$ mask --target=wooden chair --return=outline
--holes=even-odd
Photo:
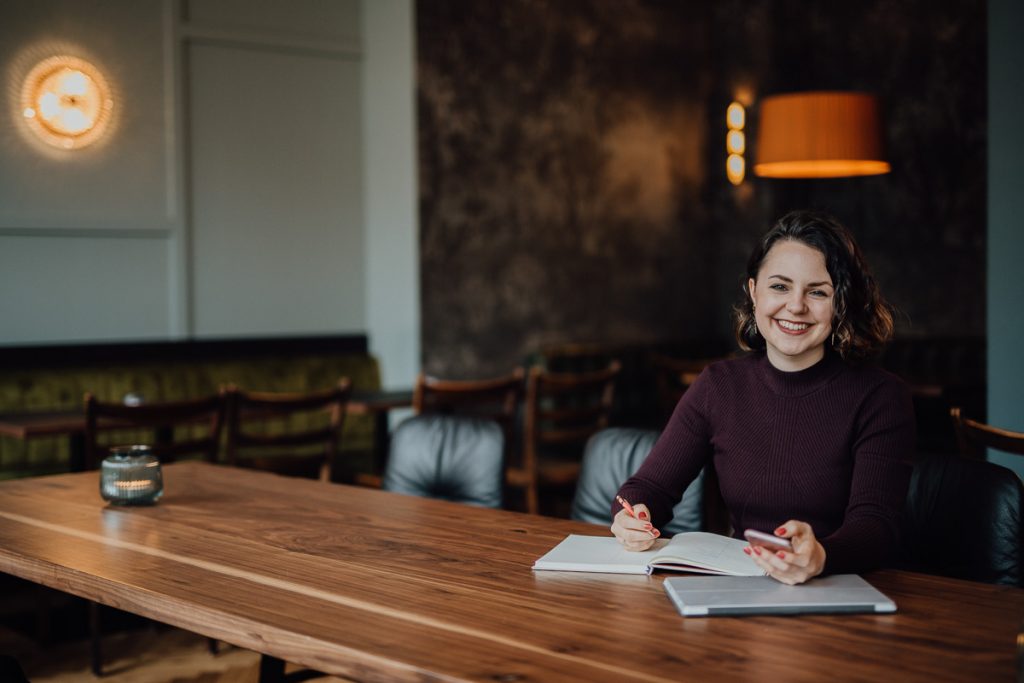
[[[476,380],[452,380],[435,378],[422,373],[418,377],[414,388],[413,409],[416,415],[444,414],[493,419],[501,428],[504,438],[504,460],[515,449],[516,437],[516,423],[519,405],[523,390],[525,373],[520,367],[510,373],[499,377]],[[382,487],[382,477],[376,474],[360,474],[356,476],[356,484],[377,487]]]
[[[1012,431],[995,427],[967,418],[962,415],[960,407],[951,407],[950,413],[961,452],[968,457],[986,459],[986,449],[993,449],[1018,455],[1024,455],[1024,433]]]
[[[227,389],[227,461],[230,465],[271,471],[278,474],[330,481],[338,454],[346,404],[351,394],[351,381],[342,377],[333,389],[305,394],[258,392],[247,392],[233,386]],[[261,655],[259,678],[260,683],[296,682],[325,675],[314,670],[302,669],[285,674],[286,661],[267,655]],[[318,418],[327,425],[297,428],[290,421],[304,418],[316,422]]]
[[[217,395],[197,400],[163,403],[147,403],[135,405],[99,401],[91,392],[85,395],[85,469],[94,469],[109,452],[112,443],[100,444],[100,434],[131,432],[135,443],[141,442],[148,443],[157,457],[163,462],[171,462],[183,456],[195,456],[209,462],[216,462],[224,413],[224,397]],[[207,427],[202,436],[175,439],[174,428],[195,427],[205,422]],[[139,439],[140,432],[145,438]]]
[[[287,393],[247,392],[233,386],[227,389],[227,461],[229,465],[272,471],[278,474],[330,481],[338,451],[346,404],[351,392],[351,382],[343,377],[333,389],[305,394]],[[296,421],[305,421],[304,426],[296,426]]]
[[[607,426],[614,399],[615,381],[621,369],[619,361],[612,361],[606,369],[581,373],[551,373],[539,367],[532,367],[528,377],[524,413],[524,434],[520,462],[505,469],[508,487],[521,489],[524,494],[526,512],[540,514],[540,489],[544,487],[565,487],[574,485],[579,476],[584,445],[591,435]]]
[[[85,411],[85,469],[94,469],[109,453],[113,443],[100,443],[100,434],[131,434],[132,443],[144,442],[151,446],[153,453],[164,463],[171,462],[184,456],[194,456],[209,462],[216,462],[219,448],[225,408],[224,394],[220,394],[196,400],[164,403],[147,403],[135,405],[100,401],[90,392],[84,397]],[[102,630],[100,604],[89,601],[89,626],[91,645],[91,668],[95,677],[103,676],[102,651]],[[217,640],[209,639],[208,644],[211,653],[217,653]],[[192,433],[204,423],[206,427],[202,436],[196,437]],[[182,439],[175,439],[175,427],[179,436],[184,435]]]
[[[414,390],[413,409],[416,414],[436,413],[466,415],[494,419],[502,427],[507,439],[513,434],[519,402],[523,392],[524,371],[517,367],[512,373],[504,376],[479,380],[448,380],[431,377],[421,373],[418,377]]]

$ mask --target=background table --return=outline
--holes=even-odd
[[[40,437],[55,436],[68,436],[69,470],[73,472],[82,470],[84,466],[84,442],[85,418],[83,410],[60,410],[13,412],[0,413],[0,435],[23,440]],[[353,392],[346,406],[347,413],[354,415],[372,415],[375,419],[373,466],[377,472],[383,471],[389,442],[388,415],[391,410],[412,406],[412,389],[385,391]]]
[[[197,463],[179,463],[165,468],[167,495],[156,507],[110,508],[99,499],[96,472],[0,482],[0,571],[294,662],[361,680],[613,681],[886,680],[919,681],[1012,680],[1015,674],[1015,642],[1024,612],[1023,590],[892,571],[876,572],[866,578],[896,601],[900,611],[892,615],[682,618],[663,594],[661,577],[532,572],[531,563],[570,532],[601,534],[606,530],[583,524]]]

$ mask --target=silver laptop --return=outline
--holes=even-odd
[[[877,613],[891,613],[896,611],[896,604],[858,575],[846,574],[815,578],[804,584],[793,586],[783,584],[769,577],[695,576],[665,578],[664,585],[666,592],[683,616],[770,614]]]

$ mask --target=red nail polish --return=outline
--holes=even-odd
[[[785,553],[782,551],[778,551],[777,553],[777,557],[778,557],[781,559],[785,559]]]
[[[754,546],[753,549],[754,553],[758,555],[759,556],[762,554],[761,549],[759,546]]]
[[[749,546],[743,548],[743,552],[748,555],[752,554],[751,553],[751,549]]]
[[[775,535],[781,535],[785,533],[785,528],[784,526],[780,526],[779,528],[775,530]]]
[[[642,520],[644,520],[648,519],[648,515],[646,511],[642,511],[638,513],[638,518]]]
[[[653,525],[650,523],[646,523],[644,526],[645,529],[649,530],[653,529]]]

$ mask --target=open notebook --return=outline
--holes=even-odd
[[[649,574],[655,570],[663,570],[737,576],[761,576],[765,574],[743,551],[748,542],[707,532],[688,532],[678,534],[670,539],[658,539],[651,550],[636,552],[625,550],[615,537],[570,535],[534,563],[533,569],[540,570],[641,574]]]
[[[745,578],[717,576],[667,578],[664,582],[664,590],[683,616],[695,616],[773,614],[889,613],[897,611],[895,603],[858,575],[847,574],[812,578],[808,583],[792,586],[783,584],[768,577],[749,577]]]

